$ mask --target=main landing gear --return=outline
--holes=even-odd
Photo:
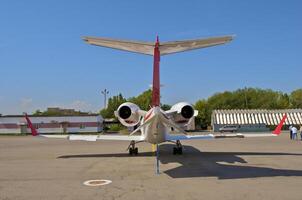
[[[135,147],[136,142],[135,141],[131,141],[129,147],[128,146],[129,151],[129,155],[138,155],[138,149],[139,148]]]
[[[183,151],[182,145],[178,139],[176,142],[176,147],[173,148],[173,153],[174,155],[179,154],[177,155],[182,155]]]

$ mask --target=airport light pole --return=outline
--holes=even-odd
[[[105,95],[104,96],[104,109],[108,108],[107,107],[107,96],[109,93],[110,92],[106,89],[105,88],[102,92],[101,90],[101,94]]]

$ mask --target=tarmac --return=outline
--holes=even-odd
[[[0,200],[37,199],[67,199],[78,200],[89,199],[132,199],[156,200],[161,199],[196,199],[253,200],[257,199],[292,200],[302,200],[302,141],[290,141],[287,133],[283,133],[280,137],[235,139],[222,139],[203,141],[189,141],[183,142],[184,148],[184,155],[172,155],[173,144],[165,143],[160,146],[160,175],[155,174],[156,159],[151,152],[151,145],[144,143],[138,144],[140,155],[130,157],[126,151],[129,142],[106,141],[90,142],[65,140],[26,136],[0,136]],[[113,181],[107,185],[94,187],[83,185],[87,180],[103,179]]]

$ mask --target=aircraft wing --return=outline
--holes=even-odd
[[[233,39],[233,36],[224,36],[220,37],[215,37],[199,39],[179,41],[164,42],[159,44],[159,50],[161,55],[165,55],[191,50],[219,45],[229,42]],[[144,54],[153,56],[154,52],[154,47],[155,47],[154,43],[128,40],[111,39],[107,38],[86,36],[82,38],[86,43],[93,45],[122,50],[127,51]]]
[[[201,140],[216,139],[235,138],[241,138],[260,137],[266,137],[277,136],[281,134],[281,130],[283,125],[284,124],[287,117],[287,115],[284,115],[280,122],[274,131],[270,133],[271,132],[257,132],[251,133],[253,132],[245,133],[238,133],[218,134],[202,134],[201,132],[199,136],[199,134],[189,135],[188,134],[182,135],[177,135],[167,134],[166,139],[169,140],[173,141],[178,140]],[[172,126],[173,128],[173,124],[171,124]]]
[[[142,141],[144,140],[143,136],[139,135],[130,135],[132,136],[126,135],[39,135],[39,136],[48,138],[61,139],[67,139],[73,141],[90,141],[105,140],[109,140],[128,141],[133,141],[131,140],[138,141]]]
[[[265,137],[278,136],[278,134],[277,134],[266,132],[260,133],[262,132],[257,132],[259,133],[242,133],[218,134],[209,134],[191,135],[170,135],[172,134],[167,135],[167,140],[175,141],[176,140],[204,140],[217,139],[236,138],[241,138],[260,137]]]

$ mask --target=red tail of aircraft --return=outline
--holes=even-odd
[[[152,98],[152,105],[153,107],[160,106],[160,70],[160,57],[159,42],[159,38],[157,35],[157,38],[154,49],[154,58],[153,75],[153,81]]]

